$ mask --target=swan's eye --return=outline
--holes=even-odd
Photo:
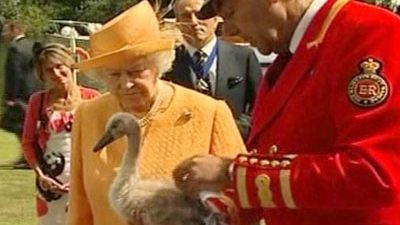
[[[113,123],[110,128],[110,130],[114,133],[119,133],[123,130],[121,124],[119,123]]]

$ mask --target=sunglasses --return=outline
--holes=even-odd
[[[195,13],[196,17],[201,20],[204,20],[209,19],[218,15],[218,11],[215,9],[219,9],[215,6],[219,6],[221,4],[219,0],[205,0],[205,2],[202,7],[200,11]],[[169,4],[168,5],[161,8],[158,14],[159,18],[163,18],[172,11],[176,3],[176,0],[170,0]]]
[[[202,7],[200,11],[196,12],[195,14],[198,19],[203,20],[209,19],[218,15],[218,13],[215,7],[214,2],[213,0],[207,0],[209,1],[205,1],[205,3]]]

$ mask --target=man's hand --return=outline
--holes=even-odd
[[[191,196],[198,196],[199,191],[211,191],[218,192],[223,190],[227,188],[230,184],[229,171],[229,167],[232,161],[231,159],[223,158],[215,156],[209,155],[198,155],[187,159],[179,164],[173,171],[173,177],[178,188],[185,192],[187,194]]]
[[[16,102],[15,101],[7,100],[5,101],[5,105],[11,107],[16,105]]]

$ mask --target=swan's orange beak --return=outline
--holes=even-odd
[[[94,152],[98,152],[99,151],[109,144],[113,142],[115,139],[113,135],[109,132],[107,131],[97,143],[93,149]]]

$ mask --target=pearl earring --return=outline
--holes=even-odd
[[[127,88],[129,89],[135,86],[136,85],[132,82],[127,82],[126,85]]]

